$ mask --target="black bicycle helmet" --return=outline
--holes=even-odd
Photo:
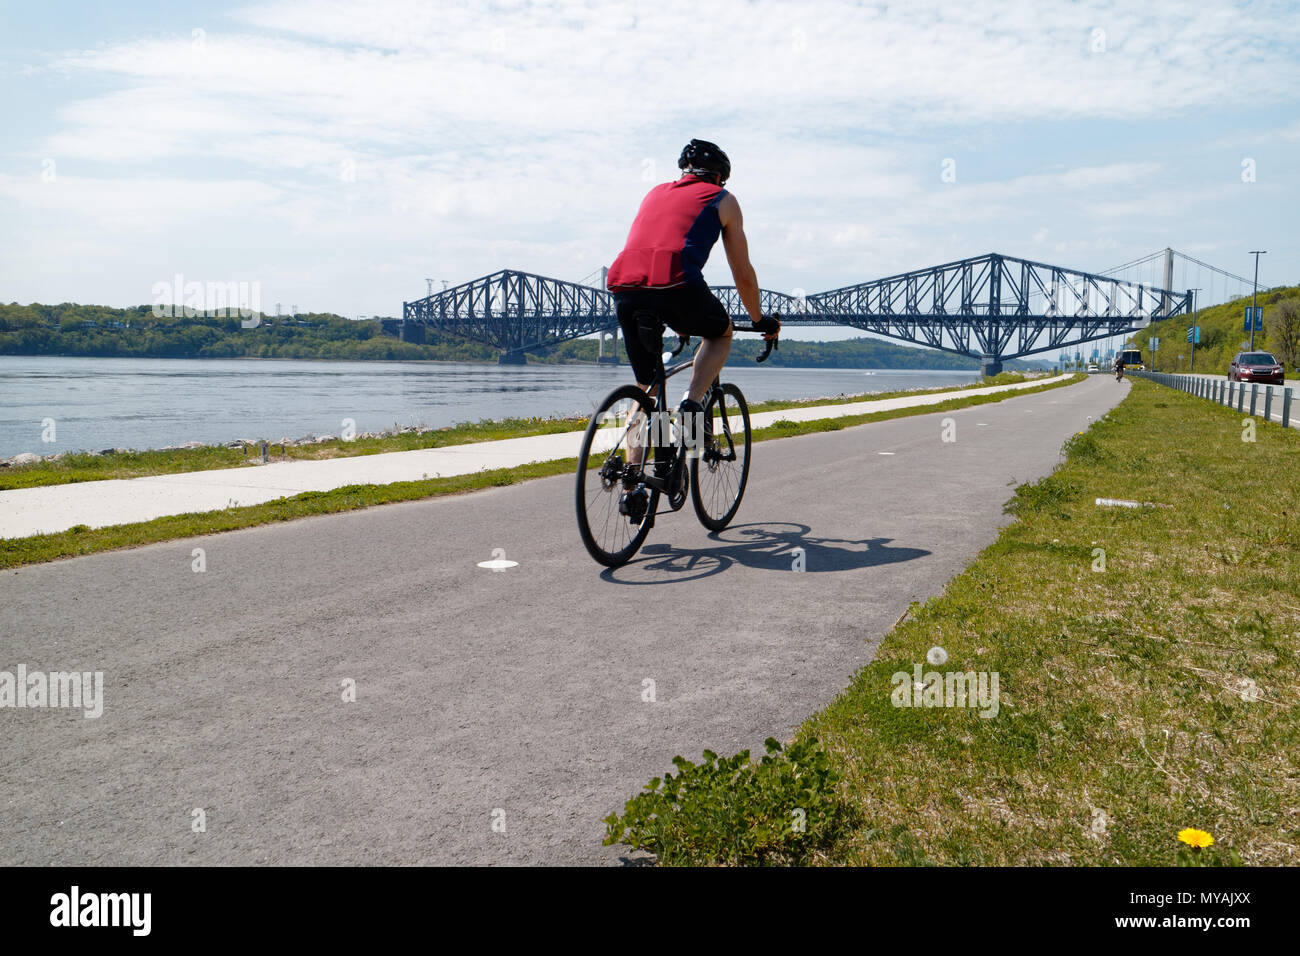
[[[689,172],[698,171],[717,174],[720,178],[720,185],[725,185],[730,176],[731,166],[728,156],[716,144],[693,138],[683,149],[678,159],[678,167]]]

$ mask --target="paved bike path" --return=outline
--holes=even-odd
[[[571,432],[445,447],[314,461],[291,461],[235,468],[0,491],[0,539],[63,531],[81,524],[93,528],[152,520],[159,517],[258,504],[310,491],[325,491],[356,484],[382,484],[470,474],[481,471],[578,456],[583,431]],[[752,422],[758,428],[780,419],[800,421],[940,403],[953,397],[950,391],[756,414]],[[1022,383],[984,388],[982,392],[1015,391],[1058,380],[1047,378]]]
[[[680,754],[760,748],[766,735],[784,736],[841,690],[910,602],[936,594],[996,533],[1012,483],[1035,479],[1055,467],[1062,442],[1113,406],[1129,388],[1101,378],[992,404],[755,445],[751,482],[735,526],[711,538],[688,511],[663,518],[634,564],[603,574],[578,542],[569,476],[27,567],[0,575],[1,670],[104,672],[104,714],[95,720],[68,709],[0,709],[0,864],[396,864],[617,862],[622,850],[601,847],[602,820]],[[804,548],[806,573],[793,572],[793,548]],[[956,421],[956,442],[942,442],[945,418]],[[498,572],[478,565],[493,560],[518,563]]]

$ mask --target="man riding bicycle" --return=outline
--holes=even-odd
[[[732,169],[727,155],[715,144],[693,138],[680,154],[677,166],[684,171],[678,180],[654,186],[644,198],[630,230],[625,247],[608,270],[607,286],[613,297],[630,364],[639,386],[654,395],[654,381],[662,371],[663,330],[666,324],[682,336],[699,336],[704,340],[695,358],[689,390],[678,411],[683,423],[703,413],[702,398],[724,366],[729,353],[733,329],[731,319],[723,304],[712,294],[701,272],[720,234],[739,297],[755,328],[769,338],[779,333],[779,320],[762,316],[756,274],[750,261],[739,202],[724,187]],[[646,508],[646,491],[629,475],[619,511],[638,523]],[[629,464],[639,466],[644,458],[644,447],[631,447]]]

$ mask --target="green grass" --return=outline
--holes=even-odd
[[[316,515],[344,512],[377,505],[460,493],[572,472],[577,459],[566,459],[467,475],[379,485],[350,486],[326,492],[310,492],[259,505],[235,507],[217,511],[164,517],[145,522],[94,529],[82,526],[57,533],[0,540],[0,570],[31,564],[200,535],[210,534]],[[868,422],[977,405],[1071,384],[1087,376],[1077,375],[1063,382],[1009,392],[963,395],[938,404],[801,423],[780,422],[752,433],[756,442],[821,431],[831,431]],[[495,423],[484,423],[487,430]],[[410,435],[411,439],[429,437]]]
[[[73,452],[55,461],[41,461],[0,470],[0,491],[88,481],[131,478],[206,470],[243,467],[261,454],[258,447],[235,448],[205,446],[193,449],[126,451],[104,455]],[[533,418],[491,420],[376,438],[332,441],[295,447],[269,443],[270,461],[315,460],[396,452],[583,430],[588,420],[584,417],[562,418]],[[816,399],[764,402],[751,407],[754,412],[882,399],[953,389],[940,388],[917,391],[902,391]],[[1024,381],[1025,377],[1017,373],[1008,373],[963,387],[959,390]]]
[[[1187,826],[1209,831],[1217,844],[1199,855],[1182,848],[1181,860],[1274,865],[1300,863],[1300,719],[1300,482],[1294,481],[1300,434],[1258,420],[1256,442],[1244,443],[1241,414],[1139,379],[1122,405],[1068,443],[1068,459],[1054,474],[1017,490],[1007,509],[1018,518],[940,596],[914,608],[835,702],[806,722],[796,740],[820,739],[841,779],[842,797],[858,824],[831,849],[826,861],[843,864],[972,864],[1173,865],[1181,859],[1177,833]],[[912,674],[915,663],[927,670],[998,673],[1001,708],[989,719],[970,708],[893,706],[894,673]],[[1149,506],[1133,509],[1097,507],[1095,497],[1132,499]],[[947,651],[942,667],[925,663],[932,646]],[[1094,570],[1098,549],[1104,549],[1104,570]]]

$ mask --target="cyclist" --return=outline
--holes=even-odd
[[[1123,354],[1122,352],[1116,355],[1114,367],[1117,382],[1122,380],[1124,371]]]
[[[638,385],[653,395],[655,378],[662,372],[662,337],[665,324],[682,336],[699,336],[704,340],[695,358],[688,394],[678,410],[683,423],[704,412],[700,401],[727,361],[733,329],[726,307],[711,293],[701,271],[720,235],[739,297],[754,326],[768,338],[779,333],[780,321],[762,316],[757,277],[750,262],[740,206],[735,197],[723,188],[732,173],[729,158],[716,144],[694,138],[682,150],[677,165],[684,172],[677,180],[657,185],[646,194],[632,225],[624,248],[607,271],[607,288],[612,294],[630,363]],[[626,480],[619,510],[637,524],[644,515],[648,495],[631,474]],[[629,447],[629,465],[641,465],[644,447]]]

